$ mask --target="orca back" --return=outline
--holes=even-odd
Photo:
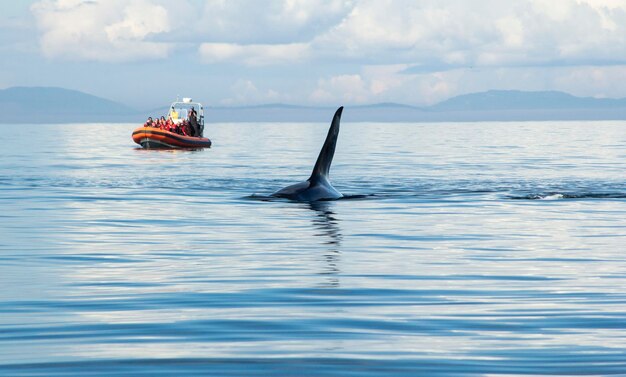
[[[339,132],[340,121],[343,109],[341,106],[336,112],[334,116],[325,141],[319,154],[311,175],[308,180],[284,188],[272,194],[272,196],[286,198],[298,201],[307,201],[330,200],[342,198],[344,196],[332,186],[328,178],[330,167],[333,159]]]

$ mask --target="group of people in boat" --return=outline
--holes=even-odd
[[[152,117],[148,117],[147,121],[144,123],[144,127],[148,127],[159,128],[163,130],[185,136],[201,136],[197,116],[195,109],[192,106],[188,113],[187,119],[177,122],[178,116],[178,112],[172,107],[167,119],[163,116],[153,119]]]

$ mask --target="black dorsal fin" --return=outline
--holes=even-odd
[[[329,130],[326,139],[320,152],[310,178],[309,181],[315,182],[321,177],[327,177],[329,173],[330,168],[333,158],[340,126],[340,121],[343,109],[343,106],[338,108],[334,116]]]

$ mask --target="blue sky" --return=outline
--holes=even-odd
[[[176,95],[191,96],[210,105],[246,105],[278,102],[311,105],[357,104],[387,102],[427,105],[461,94],[492,89],[559,90],[582,96],[626,98],[626,0],[438,0],[409,1],[361,0],[278,0],[258,1],[182,0],[172,1],[150,0],[19,0],[0,4],[0,88],[15,86],[57,86],[84,91],[146,109],[169,103]]]

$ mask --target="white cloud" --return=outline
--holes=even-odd
[[[170,31],[169,18],[168,20],[167,11],[164,7],[152,5],[145,3],[134,2],[129,4],[123,11],[124,19],[106,26],[104,29],[109,41],[114,42],[130,40],[142,40],[148,35],[152,33],[162,33]]]
[[[348,0],[267,0],[263,1],[241,0],[206,0],[201,18],[198,23],[200,27],[194,30],[207,43],[269,44],[289,44],[309,41],[317,35],[324,32],[341,21],[350,10],[352,1]]]
[[[504,3],[480,0],[471,2],[443,1],[365,1],[357,2],[352,12],[338,25],[312,41],[312,51],[320,51],[320,46],[335,46],[333,51],[323,50],[327,57],[366,64],[376,63],[386,67],[401,64],[425,67],[410,74],[392,70],[378,77],[362,68],[351,74],[344,74],[320,80],[310,99],[315,101],[394,102],[432,104],[457,94],[493,89],[562,90],[579,95],[602,96],[625,96],[626,90],[616,87],[615,82],[623,82],[626,54],[626,1],[596,0],[565,0],[556,2],[515,0]]]
[[[524,27],[521,21],[517,18],[508,16],[509,17],[504,17],[496,21],[496,26],[500,31],[502,35],[502,39],[504,46],[515,48],[522,48],[524,41]]]
[[[456,95],[494,89],[538,91],[549,90],[558,90],[581,96],[617,98],[626,94],[622,86],[613,84],[626,81],[626,66],[608,66],[604,67],[590,66],[544,67],[492,67],[469,69],[465,68],[453,69],[441,72],[430,72],[411,74],[406,74],[402,65],[396,66],[365,66],[359,73],[335,76],[319,80],[316,87],[309,96],[309,101],[321,104],[354,103],[370,103],[393,102],[420,105],[431,105]]]
[[[234,0],[228,1],[210,0],[205,3],[201,26],[197,31],[203,41],[198,50],[203,62],[208,63],[230,62],[245,65],[267,65],[299,62],[311,57],[310,42],[317,35],[325,32],[342,20],[352,7],[352,1],[340,0],[272,0],[260,2],[256,1]]]
[[[248,0],[208,0],[197,6],[188,0],[173,3],[162,0],[110,0],[106,1],[42,0],[31,6],[41,31],[41,49],[47,57],[72,57],[77,59],[122,60],[167,57],[173,45],[161,41],[195,44],[204,62],[209,63],[228,61],[245,65],[283,63],[287,61],[345,61],[366,64],[404,64],[507,65],[550,64],[555,61],[586,62],[589,58],[623,60],[626,55],[626,0],[512,0],[505,2],[486,0],[463,1],[439,0],[271,0],[261,2]]]
[[[395,90],[396,88],[401,87],[409,76],[401,74],[408,66],[403,64],[397,64],[395,65],[388,65],[366,66],[362,68],[363,75],[368,78],[368,87],[370,92],[374,95],[384,95]]]
[[[283,44],[257,45],[243,45],[228,43],[202,43],[199,48],[199,53],[205,63],[215,63],[229,61],[247,65],[256,66],[287,63],[296,61],[300,61],[307,57],[309,52],[309,46],[303,43]]]
[[[535,0],[531,0],[530,3],[534,14],[535,13],[540,14],[547,18],[552,22],[561,22],[565,21],[570,18],[572,13],[572,9],[575,4],[575,1],[555,1]]]
[[[498,2],[483,0],[461,2],[457,1],[384,1],[364,0],[357,3],[351,13],[335,27],[314,40],[315,45],[335,45],[335,56],[379,63],[421,63],[425,62],[448,63],[451,56],[455,61],[469,65],[527,64],[540,62],[544,64],[557,60],[568,59],[574,62],[601,54],[602,58],[624,59],[626,51],[626,10],[615,2],[603,1],[562,0],[554,2],[521,0]]]
[[[319,103],[341,102],[354,103],[363,103],[367,101],[370,93],[367,88],[365,80],[359,74],[345,75],[335,76],[328,79],[320,79],[317,87],[310,96],[311,101]]]
[[[40,0],[31,7],[40,33],[40,49],[48,58],[120,62],[151,59],[156,60],[171,57],[175,47],[183,45],[198,55],[185,57],[192,64],[220,64],[220,75],[232,75],[219,82],[234,82],[233,78],[250,77],[222,90],[231,91],[227,103],[284,101],[293,98],[305,98],[318,103],[360,103],[375,102],[432,103],[460,93],[487,89],[564,90],[580,95],[626,96],[626,90],[615,83],[623,82],[626,60],[626,0],[502,0],[269,0],[260,2],[251,0],[181,0],[174,2],[162,0]]]
[[[260,104],[276,102],[281,100],[279,93],[272,89],[262,90],[258,89],[256,85],[250,80],[239,79],[233,84],[230,89],[232,96],[221,101],[221,105],[229,105]]]
[[[41,33],[40,42],[41,50],[46,57],[76,60],[119,61],[165,58],[173,47],[169,44],[151,41],[150,36],[170,32],[171,26],[168,9],[164,6],[147,0],[109,0],[105,2],[72,0],[45,0],[33,4],[31,8]]]
[[[358,103],[362,104],[371,103],[394,102],[409,104],[429,105],[438,102],[451,96],[458,90],[458,83],[463,75],[463,70],[417,74],[405,74],[406,65],[379,65],[375,66],[366,66],[357,74],[339,75],[319,80],[316,87],[309,96],[310,101],[321,104]]]
[[[599,67],[590,66],[570,67],[562,69],[552,69],[555,73],[552,77],[551,88],[555,88],[576,95],[583,96],[604,97],[613,98],[626,96],[621,84],[616,86],[615,83],[621,83],[626,82],[626,65],[621,66]]]

